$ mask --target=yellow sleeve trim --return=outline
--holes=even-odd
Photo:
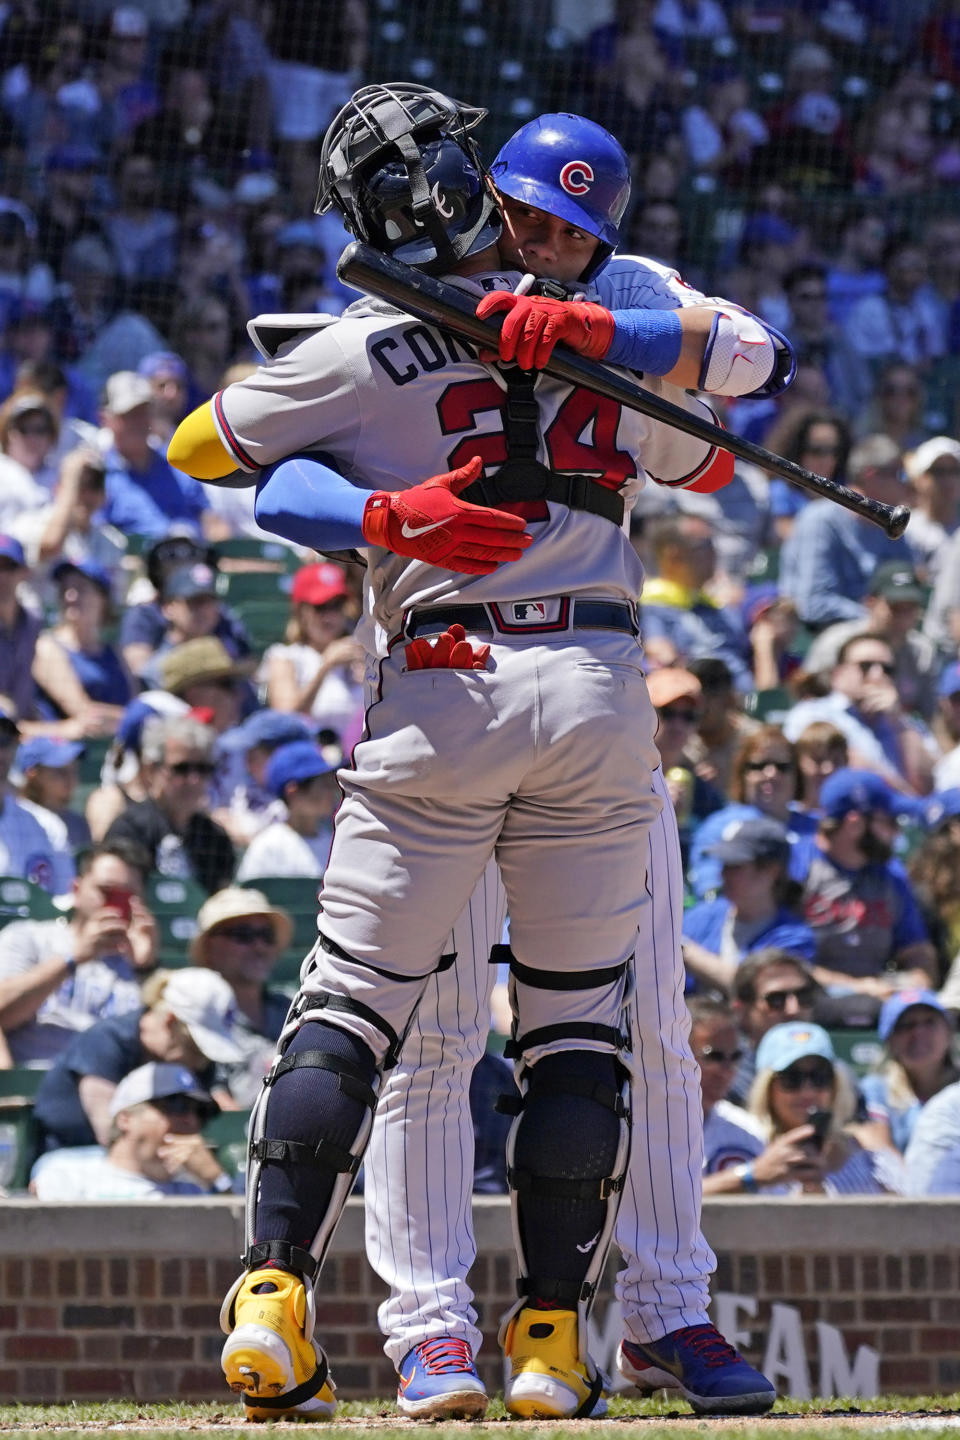
[[[172,466],[199,480],[214,480],[233,473],[238,469],[237,459],[225,447],[215,424],[212,401],[207,401],[185,417],[178,427],[168,445],[167,458]]]

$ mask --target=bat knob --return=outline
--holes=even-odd
[[[907,527],[911,513],[910,508],[905,505],[898,505],[891,509],[886,525],[886,532],[890,538],[897,539],[903,535]]]

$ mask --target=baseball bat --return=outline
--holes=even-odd
[[[892,539],[901,537],[911,516],[907,505],[892,506],[862,494],[683,410],[664,398],[653,395],[601,364],[579,355],[562,345],[556,346],[543,370],[554,378],[592,390],[627,407],[661,421],[785,479],[814,496],[830,499],[882,528]],[[473,344],[496,351],[502,316],[480,321],[475,314],[475,299],[449,283],[422,273],[359,241],[348,244],[336,268],[342,282],[389,302],[419,320],[446,329]]]

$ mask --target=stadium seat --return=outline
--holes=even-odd
[[[22,1190],[26,1188],[31,1168],[37,1153],[38,1136],[33,1116],[33,1103],[38,1088],[46,1072],[41,1069],[17,1068],[0,1072],[0,1188],[8,1190]]]
[[[203,1136],[208,1145],[213,1149],[222,1168],[230,1175],[243,1174],[245,1169],[250,1110],[234,1111],[220,1111],[203,1126]]]
[[[196,931],[198,911],[207,898],[207,892],[196,881],[153,875],[147,881],[146,903],[157,922],[159,939],[157,963],[163,968],[177,968],[191,964],[188,947]]]
[[[232,606],[241,609],[246,603],[268,600],[273,602],[288,595],[292,582],[287,574],[274,571],[253,570],[220,571],[217,578],[217,593]]]
[[[749,692],[744,698],[744,710],[746,714],[759,721],[772,724],[780,724],[784,716],[794,703],[793,698],[788,690],[781,686]]]
[[[61,914],[47,891],[30,881],[19,877],[3,876],[0,880],[0,928],[16,920],[26,919],[43,920],[59,918]]]
[[[833,1028],[828,1031],[836,1057],[848,1064],[858,1077],[863,1075],[872,1069],[883,1059],[885,1051],[883,1043],[875,1030],[857,1029],[841,1029]]]
[[[250,561],[262,561],[275,568],[287,573],[294,571],[302,564],[302,559],[293,548],[278,541],[260,540],[253,537],[235,537],[217,542],[215,548],[220,562],[235,560]],[[226,569],[227,573],[231,573],[228,565]]]
[[[83,740],[84,749],[77,762],[78,785],[94,788],[100,784],[101,773],[104,760],[112,742],[111,737],[103,736]]]
[[[299,982],[299,973],[304,960],[317,941],[317,895],[319,880],[279,876],[259,878],[248,882],[248,888],[260,890],[272,903],[288,913],[293,924],[293,935],[290,944],[281,956],[270,976],[270,985],[280,989],[296,990]]]
[[[286,624],[290,617],[290,603],[285,597],[278,598],[275,594],[273,599],[262,599],[255,602],[247,601],[233,607],[243,624],[252,645],[258,650],[262,650],[272,644],[282,642]],[[274,582],[281,577],[271,576]]]

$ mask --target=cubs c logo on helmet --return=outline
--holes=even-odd
[[[591,165],[583,160],[574,160],[566,163],[562,168],[559,175],[560,184],[567,193],[574,195],[586,194],[594,180],[594,171]]]

